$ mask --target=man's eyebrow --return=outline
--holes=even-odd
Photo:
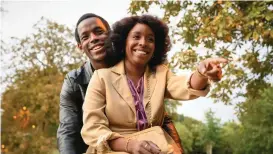
[[[99,26],[99,27],[105,31],[107,31],[107,29],[103,22],[101,21],[103,20],[96,18],[98,19],[96,19]]]
[[[101,29],[105,31],[107,30],[102,27],[98,26],[95,27],[91,30],[97,30]]]
[[[103,29],[105,28],[98,26],[100,25],[96,25],[96,26],[91,28],[91,29],[83,31],[84,32],[80,33],[80,37],[82,37],[84,35],[89,35],[89,33],[97,30],[102,30],[106,32],[107,32],[107,29]]]

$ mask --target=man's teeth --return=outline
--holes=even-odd
[[[97,49],[101,48],[101,46],[97,46],[93,48],[93,50],[97,50]]]
[[[146,54],[144,55],[148,54],[144,51],[138,50],[134,51],[140,54]]]

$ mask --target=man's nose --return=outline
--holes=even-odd
[[[99,40],[97,35],[93,33],[91,33],[90,36],[90,43],[97,43]]]

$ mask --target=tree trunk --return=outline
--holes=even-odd
[[[213,146],[212,143],[208,143],[206,147],[206,154],[212,154],[212,150]]]

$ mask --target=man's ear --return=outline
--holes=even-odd
[[[81,50],[82,50],[82,46],[79,42],[77,45],[77,47]]]

